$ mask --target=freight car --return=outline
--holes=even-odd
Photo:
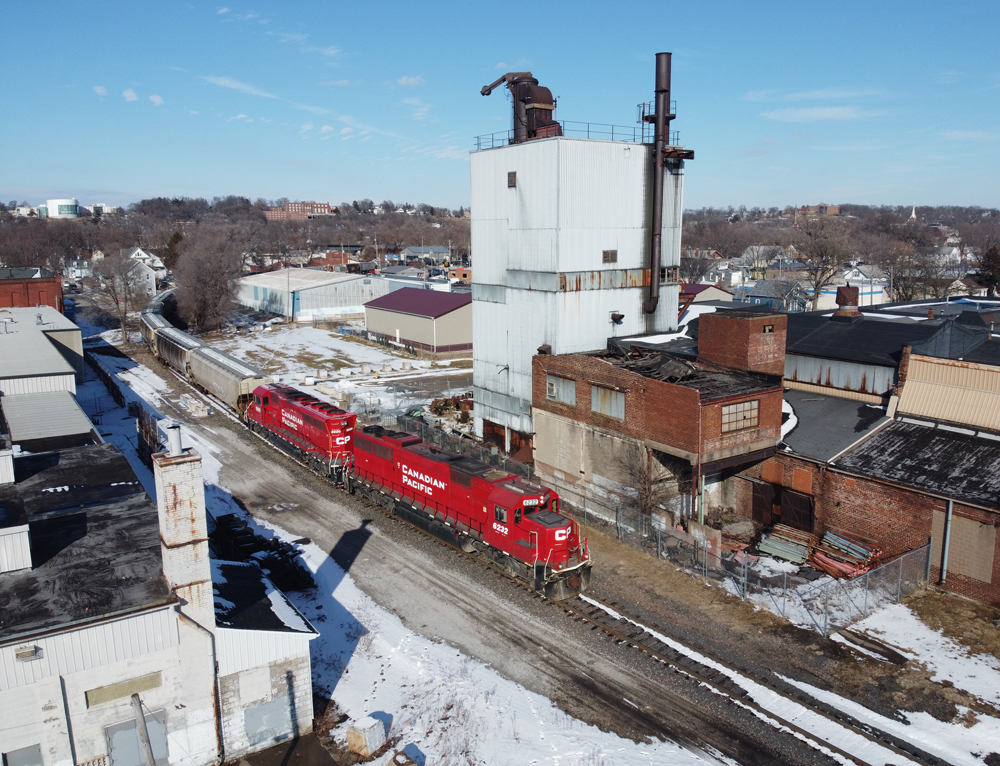
[[[191,378],[201,388],[214,395],[242,416],[251,402],[255,388],[271,383],[270,377],[231,356],[206,345],[202,345],[190,352],[188,359]]]
[[[294,388],[277,384],[258,386],[253,392],[253,398],[245,413],[247,422],[252,430],[275,442],[293,454],[305,460],[315,469],[326,475],[340,486],[345,482],[351,466],[353,434],[357,417]]]
[[[560,599],[580,593],[588,587],[592,565],[586,539],[581,539],[578,525],[558,513],[559,497],[554,491],[474,459],[438,448],[408,433],[388,431],[379,426],[369,426],[354,434],[354,469],[347,483],[356,482],[361,492],[389,510],[469,551],[477,550],[505,568],[511,575],[526,581],[549,598]]]

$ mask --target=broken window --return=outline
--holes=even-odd
[[[722,433],[757,427],[759,420],[759,400],[722,406]]]
[[[555,401],[570,405],[576,405],[576,391],[575,380],[567,379],[556,376],[546,375],[546,398],[550,401]]]

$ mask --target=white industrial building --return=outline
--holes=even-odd
[[[364,316],[364,304],[389,292],[389,286],[386,281],[371,275],[292,268],[244,277],[238,280],[236,300],[242,306],[279,315],[290,316],[300,321],[311,321],[329,318],[359,318]]]
[[[61,391],[76,392],[76,384],[84,381],[84,362],[80,329],[71,321],[51,307],[42,306],[31,308],[12,308],[0,309],[0,396]]]
[[[604,349],[609,336],[672,332],[677,328],[679,287],[676,272],[679,267],[684,160],[694,154],[678,147],[667,147],[663,185],[660,272],[651,276],[661,284],[654,313],[643,313],[643,303],[650,297],[654,145],[645,143],[566,137],[549,128],[552,137],[528,137],[471,153],[471,234],[475,265],[472,276],[475,421],[477,435],[502,433],[509,450],[513,430],[520,444],[532,435],[532,356],[540,352],[562,354]]]
[[[41,218],[76,218],[81,216],[81,208],[77,198],[65,198],[63,199],[53,199],[47,200],[46,204],[38,206],[38,216]]]

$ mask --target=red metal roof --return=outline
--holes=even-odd
[[[375,299],[364,305],[368,307],[431,318],[438,318],[471,303],[472,298],[470,293],[454,293],[413,288],[402,288],[386,295]]]

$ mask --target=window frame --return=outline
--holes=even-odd
[[[610,418],[624,422],[626,413],[626,392],[607,386],[591,383],[591,412]],[[619,415],[599,409],[596,405],[600,396],[599,391],[606,392],[611,395],[612,401],[617,404],[620,396],[620,403],[621,415]],[[615,410],[616,406],[610,409]]]
[[[506,508],[498,504],[494,504],[494,521],[503,524],[507,524],[508,512]]]
[[[760,398],[721,406],[721,434],[732,433],[759,427],[759,420]],[[752,415],[745,415],[746,412],[752,412]]]
[[[576,388],[577,381],[574,379],[552,374],[546,373],[546,401],[559,403],[568,406],[575,407],[577,403]],[[566,393],[571,390],[571,397]]]

